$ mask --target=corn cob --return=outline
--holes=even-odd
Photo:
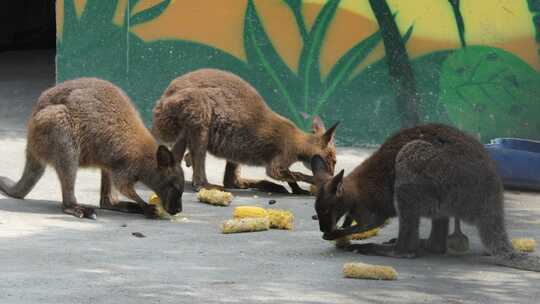
[[[234,209],[233,213],[233,217],[236,218],[268,218],[269,214],[268,213],[264,208],[252,206],[239,206]]]
[[[511,240],[513,246],[517,251],[524,252],[533,252],[536,250],[536,246],[537,246],[536,242],[534,239],[526,238],[517,238]]]
[[[200,202],[206,203],[214,205],[224,206],[228,206],[231,202],[233,198],[233,195],[229,192],[221,191],[216,189],[212,189],[208,190],[206,189],[202,189],[198,192],[197,197]]]
[[[223,234],[235,233],[246,232],[251,232],[269,230],[269,221],[267,217],[262,218],[240,218],[227,220],[222,223],[221,228]]]
[[[180,218],[180,213],[179,213],[175,215],[171,215],[164,209],[161,201],[157,195],[156,194],[152,194],[149,199],[149,204],[157,206],[156,207],[157,214],[160,219],[169,219],[172,221],[178,221],[182,218]]]
[[[265,210],[267,211],[269,217],[270,223],[270,228],[277,229],[292,230],[293,226],[294,216],[292,212],[286,210],[274,209],[269,209]]]
[[[260,207],[250,206],[240,206],[236,207],[233,213],[234,218],[252,218],[250,217],[259,218],[264,217],[269,219],[270,224],[270,228],[274,229],[278,229],[291,230],[293,227],[294,216],[291,212],[286,210],[272,209],[265,209]]]
[[[343,273],[346,278],[371,279],[376,280],[396,280],[398,275],[395,269],[389,266],[373,265],[366,264],[362,263],[346,263],[343,267]]]
[[[352,234],[351,237],[352,240],[362,240],[370,238],[376,236],[379,232],[380,228],[376,228],[360,233]]]

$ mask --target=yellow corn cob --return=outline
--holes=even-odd
[[[343,248],[349,245],[351,240],[362,240],[370,238],[375,236],[379,233],[380,229],[381,228],[376,228],[360,233],[352,234],[335,240],[335,246],[339,248]],[[353,222],[353,226],[355,224],[354,220]]]
[[[180,219],[180,213],[179,213],[175,215],[171,215],[163,208],[162,203],[158,196],[156,194],[152,194],[149,199],[149,204],[154,205],[156,206],[157,214],[160,219],[169,219],[172,221],[176,221]]]
[[[534,239],[526,238],[517,238],[511,240],[513,246],[517,251],[524,252],[533,252],[536,250],[536,246],[537,246],[536,242]]]
[[[293,226],[294,216],[292,212],[286,210],[274,209],[267,209],[268,214],[270,222],[270,228],[277,229],[292,230]]]
[[[351,237],[352,240],[362,240],[370,238],[376,236],[379,232],[380,228],[376,228],[360,233],[352,234]]]
[[[396,280],[398,275],[395,269],[389,266],[373,265],[366,264],[362,263],[346,263],[343,267],[343,273],[346,278],[371,279],[376,280]]]
[[[246,232],[251,232],[269,230],[269,221],[267,217],[263,218],[239,218],[235,219],[227,220],[222,223],[221,229],[223,234]]]
[[[269,214],[268,213],[264,208],[252,206],[239,206],[234,209],[233,213],[233,217],[236,218],[267,218]]]
[[[206,203],[214,205],[224,206],[228,206],[231,202],[233,198],[233,196],[230,192],[226,192],[215,189],[208,190],[206,189],[202,189],[198,192],[197,197],[200,202]]]

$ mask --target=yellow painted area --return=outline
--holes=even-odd
[[[123,25],[126,9],[129,0],[118,0],[118,4],[113,21],[114,24],[118,26],[122,26]]]
[[[300,32],[296,24],[293,13],[291,11],[283,2],[279,3],[266,0],[257,0],[254,2],[258,13],[264,25],[266,33],[270,38],[274,46],[283,59],[294,72],[298,69],[298,59],[303,44]]]
[[[540,60],[536,51],[538,47],[534,39],[535,31],[532,22],[532,17],[527,7],[526,1],[508,0],[474,0],[472,1],[461,1],[461,11],[466,25],[466,39],[468,44],[481,44],[499,47],[515,54],[535,68],[540,70]],[[411,1],[397,0],[387,0],[392,12],[397,13],[396,23],[403,34],[412,23],[414,27],[413,35],[407,45],[410,57],[417,57],[435,51],[448,48],[455,48],[460,46],[459,36],[452,9],[448,1],[420,0]],[[340,5],[341,13],[337,12],[335,22],[342,25],[333,24],[328,33],[327,42],[324,47],[321,65],[324,73],[345,50],[347,45],[352,46],[350,34],[354,36],[357,41],[369,35],[369,31],[361,32],[355,28],[362,22],[355,20],[360,18],[375,23],[373,28],[377,28],[375,18],[367,0],[343,0]],[[320,8],[327,1],[323,0],[304,0],[304,13],[307,25],[311,26]],[[384,53],[379,46],[376,51],[367,59],[363,66],[380,58]],[[343,13],[344,10],[350,14]]]
[[[73,0],[75,4],[75,8],[76,10],[77,16],[81,16],[83,11],[86,4],[86,0]],[[66,1],[70,1],[72,0],[68,0]]]
[[[58,40],[62,38],[64,18],[64,0],[57,0],[56,3],[56,28]]]
[[[476,44],[489,45],[499,47],[513,53],[518,56],[536,69],[540,69],[540,63],[536,49],[538,48],[534,39],[535,35],[535,31],[532,22],[532,16],[527,7],[526,1],[507,0],[489,1],[477,1],[462,1],[462,13],[466,23],[466,30],[467,42],[470,44]]]
[[[154,21],[139,25],[132,28],[132,31],[146,41],[150,41],[158,39],[180,39],[194,41],[212,46],[223,50],[239,58],[245,58],[243,47],[242,35],[243,31],[243,19],[246,7],[246,0],[229,0],[225,1],[203,0],[192,1],[186,0],[181,1],[179,0],[171,4],[164,13]],[[146,2],[154,0],[142,0],[140,5],[146,5]]]
[[[207,0],[174,0],[162,15],[152,21],[132,27],[132,32],[146,41],[161,39],[180,39],[198,42],[218,48],[241,59],[245,59],[243,44],[243,26],[247,0],[229,0],[225,1]],[[461,2],[461,8],[466,28],[466,42],[470,45],[479,44],[500,47],[518,56],[536,69],[540,69],[540,61],[537,51],[538,46],[534,40],[535,32],[526,1],[508,0],[474,0]],[[398,13],[396,21],[403,34],[410,25],[414,25],[413,35],[406,46],[411,57],[417,57],[431,52],[460,46],[459,36],[452,9],[448,1],[422,0],[409,1],[401,0],[387,0],[391,10]],[[328,30],[326,40],[321,51],[321,72],[325,75],[342,55],[357,43],[377,30],[378,26],[367,0],[343,0]],[[302,40],[293,15],[287,6],[280,0],[255,0],[256,9],[275,48],[292,70],[296,72],[302,45]],[[303,15],[309,29],[326,0],[304,0]],[[87,0],[57,0],[58,33],[60,37],[63,29],[63,1],[75,1],[78,16],[82,13]],[[131,16],[162,2],[162,0],[141,0],[132,11]],[[119,5],[113,23],[121,26],[128,0],[119,0]],[[385,52],[380,44],[359,69],[381,58]]]

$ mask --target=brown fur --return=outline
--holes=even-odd
[[[182,158],[186,148],[190,151],[190,158],[194,168],[193,183],[195,187],[208,186],[204,164],[207,151],[220,158],[225,158],[227,162],[224,185],[233,188],[264,188],[274,184],[264,181],[252,181],[241,179],[239,168],[240,164],[266,167],[267,174],[274,179],[295,183],[296,181],[313,182],[312,177],[296,172],[291,172],[288,168],[297,161],[302,161],[307,164],[313,155],[320,154],[325,158],[332,172],[336,161],[335,148],[333,141],[335,126],[326,131],[320,118],[314,118],[313,134],[303,132],[289,120],[272,111],[253,87],[237,76],[227,72],[211,69],[202,69],[184,75],[172,81],[154,109],[153,124],[153,131],[163,141],[174,144],[173,152],[178,160]],[[273,190],[280,190],[279,185],[274,185]]]
[[[30,191],[42,175],[46,164],[54,166],[62,186],[63,211],[81,217],[95,217],[93,209],[79,206],[74,195],[74,184],[78,167],[94,167],[102,170],[101,207],[116,210],[144,212],[150,216],[154,213],[153,207],[148,205],[135,193],[134,184],[139,181],[147,185],[160,196],[169,210],[174,213],[181,209],[181,197],[183,189],[183,176],[180,168],[175,167],[173,154],[166,148],[160,147],[145,126],[125,93],[109,82],[94,78],[82,78],[65,82],[45,91],[40,97],[34,108],[28,123],[27,148],[27,159],[24,173],[20,181],[15,183],[6,178],[0,178],[0,189],[11,196],[22,198]],[[112,193],[113,186],[123,194],[137,203],[117,202]]]

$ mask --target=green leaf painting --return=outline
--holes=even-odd
[[[511,53],[495,48],[480,46],[470,46],[453,53],[442,65],[440,83],[441,87],[440,100],[445,106],[452,122],[458,126],[475,134],[485,141],[498,136],[511,137],[537,137],[540,132],[540,122],[538,114],[540,110],[540,78],[537,72],[528,65]]]
[[[300,55],[299,70],[299,75],[302,80],[303,78],[303,111],[308,112],[310,104],[317,95],[322,84],[319,65],[320,53],[326,33],[340,3],[340,0],[329,0],[322,8],[315,21],[312,27],[307,40],[304,44]]]
[[[246,10],[244,26],[244,47],[246,52],[248,64],[254,69],[256,74],[262,74],[265,81],[270,81],[279,93],[281,98],[287,107],[289,112],[296,124],[302,125],[303,121],[294,103],[291,87],[296,81],[296,77],[284,62],[273,46],[265,31],[252,0],[248,0],[247,10]]]
[[[368,32],[336,57],[324,76],[321,72],[323,59],[321,53],[323,48],[328,47],[328,36],[336,33],[330,30],[345,5],[339,0],[328,0],[321,4],[319,10],[310,11],[311,26],[307,26],[306,4],[301,0],[263,0],[275,1],[280,10],[290,10],[288,25],[300,43],[296,60],[299,69],[292,68],[291,58],[279,53],[266,18],[261,17],[268,2],[257,0],[246,0],[242,5],[239,42],[246,57],[239,58],[215,46],[194,40],[162,39],[145,41],[136,34],[137,30],[160,19],[173,4],[173,0],[152,1],[152,5],[132,14],[134,9],[145,0],[129,0],[122,5],[120,0],[86,0],[81,16],[76,15],[75,0],[63,0],[63,30],[57,44],[57,81],[86,76],[99,77],[113,82],[125,90],[139,108],[146,123],[150,124],[152,108],[172,79],[191,71],[202,68],[217,68],[235,73],[253,85],[273,110],[286,117],[305,130],[309,130],[312,118],[318,114],[328,123],[342,121],[337,134],[338,143],[344,145],[371,144],[380,143],[403,126],[403,114],[418,116],[420,121],[436,121],[455,125],[487,141],[495,137],[508,136],[540,138],[540,77],[535,69],[512,53],[489,46],[476,46],[465,42],[465,25],[470,25],[459,9],[463,1],[443,0],[448,8],[448,17],[453,18],[461,44],[456,49],[438,50],[409,56],[409,48],[414,49],[419,29],[414,20],[407,27],[399,28],[396,19],[397,13],[386,3],[371,1],[378,17],[374,24],[384,23],[379,28]],[[374,53],[383,46],[395,56],[393,46],[399,46],[402,62],[408,62],[412,81],[407,95],[414,100],[416,109],[404,110],[402,100],[399,105],[396,96],[404,96],[401,75],[386,54]],[[538,29],[540,9],[539,0],[527,0],[527,8],[532,16],[531,27]],[[125,9],[123,23],[119,25],[113,22],[121,7]],[[358,66],[365,67],[358,73]]]
[[[129,18],[130,23],[129,24],[130,26],[134,26],[138,24],[144,23],[156,18],[163,13],[165,9],[169,6],[171,0],[165,0],[160,3],[150,8],[138,13],[134,15]]]

